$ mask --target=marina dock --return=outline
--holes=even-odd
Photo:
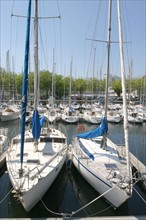
[[[138,178],[142,177],[144,189],[146,189],[146,166],[135,156],[130,152],[130,161],[132,165],[137,171]],[[120,156],[125,158],[126,154],[125,150],[125,146],[122,145],[121,147],[119,144],[118,148],[119,146],[118,151]]]

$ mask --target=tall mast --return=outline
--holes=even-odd
[[[120,6],[120,0],[117,0],[118,19],[119,27],[119,41],[120,51],[121,67],[122,83],[123,102],[123,106],[124,120],[124,131],[125,143],[126,151],[127,167],[127,173],[128,177],[131,178],[130,171],[130,165],[129,148],[129,137],[128,132],[129,128],[128,123],[128,117],[127,106],[126,89],[125,69],[124,60],[123,43],[122,25],[121,17]],[[129,189],[129,194],[131,191],[131,187]],[[131,186],[131,184],[129,185]]]
[[[55,59],[55,51],[53,48],[53,62],[52,75],[52,104],[51,102],[52,106],[53,108],[54,106],[54,78],[56,66]]]
[[[94,90],[94,81],[95,67],[95,60],[96,52],[96,48],[94,48],[94,55],[93,66],[93,70],[92,83],[92,104],[93,104]]]
[[[29,44],[30,30],[31,12],[31,0],[29,0],[28,10],[27,17],[27,21],[26,36],[25,49],[24,66],[23,82],[22,91],[22,99],[21,116],[22,114],[21,121],[21,139],[20,156],[21,166],[20,171],[20,175],[24,174],[23,173],[22,171],[23,159],[24,143],[25,129],[25,121],[26,117],[27,99],[28,81],[28,73],[29,49]]]
[[[39,87],[38,82],[39,84],[38,75],[38,0],[35,0],[35,12],[34,10],[35,15],[34,18],[35,16],[34,21],[34,109],[37,109],[38,101],[38,85]]]
[[[72,67],[73,57],[71,57],[70,70],[70,81],[69,94],[69,108],[71,105],[71,93],[72,79]]]
[[[107,57],[107,66],[106,77],[106,81],[105,96],[105,117],[107,117],[108,100],[108,93],[109,79],[110,63],[110,51],[111,35],[111,21],[112,5],[112,0],[109,0],[109,9],[108,24],[108,41],[107,48],[108,52]]]

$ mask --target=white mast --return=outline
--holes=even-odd
[[[95,66],[95,60],[96,52],[96,48],[94,48],[94,55],[93,66],[93,70],[92,83],[92,97],[91,101],[92,99],[92,104],[93,104],[94,90],[94,80]]]
[[[107,57],[107,65],[106,78],[106,82],[105,97],[105,117],[107,117],[108,100],[108,90],[109,78],[110,62],[110,51],[111,35],[111,21],[112,5],[112,0],[109,0],[109,10],[108,25],[108,41],[107,48],[108,52]]]
[[[72,79],[72,67],[73,57],[71,57],[70,70],[70,81],[69,94],[69,107],[71,107],[71,93]]]
[[[124,130],[125,144],[126,150],[127,168],[127,172],[129,179],[129,183],[130,189],[129,187],[129,192],[131,195],[131,178],[130,165],[129,148],[129,135],[128,129],[129,131],[128,120],[127,103],[126,93],[126,89],[125,70],[124,60],[123,45],[122,25],[121,19],[120,6],[120,0],[117,0],[118,17],[119,29],[119,40],[120,52],[121,66],[122,84],[123,101],[123,105],[124,123]]]
[[[38,75],[38,0],[35,0],[35,11],[34,26],[34,33],[35,37],[34,42],[34,109],[37,109],[38,103],[38,85],[39,87],[38,82],[39,84]]]
[[[55,51],[53,48],[53,62],[52,75],[52,98],[51,96],[52,100],[51,103],[52,105],[52,109],[54,106],[54,77],[56,69],[55,56]]]

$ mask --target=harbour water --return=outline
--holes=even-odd
[[[5,167],[0,173],[0,218],[42,218],[70,216],[75,217],[86,217],[105,216],[142,215],[146,215],[146,192],[143,187],[142,182],[140,182],[134,185],[133,194],[131,198],[119,208],[115,210],[102,198],[93,202],[92,201],[100,195],[85,181],[72,164],[71,164],[70,168],[66,162],[61,172],[50,189],[47,192],[40,202],[28,213],[26,213],[22,206],[13,195],[11,192],[12,187]],[[130,137],[129,135],[130,150],[142,163],[146,165],[146,122],[142,125],[137,125],[129,124]],[[116,143],[120,144],[124,144],[123,129],[123,124],[109,124],[109,137]],[[79,124],[75,125],[67,124],[61,123],[56,124],[56,127],[61,129],[68,137],[68,144],[71,144],[73,135],[78,133]],[[19,133],[19,120],[8,123],[0,123],[0,127],[8,127],[8,137],[11,137]],[[84,130],[91,130],[97,126],[91,125],[82,123]],[[82,208],[89,203],[91,204],[85,208]]]

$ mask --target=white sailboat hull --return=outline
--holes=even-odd
[[[141,117],[133,117],[129,115],[128,116],[128,122],[131,123],[139,124],[143,124],[143,118]]]
[[[110,122],[115,123],[119,123],[121,120],[121,118],[119,114],[114,114],[116,115],[113,114],[112,116],[112,112],[110,115],[110,112],[107,116],[107,121]]]
[[[100,124],[102,119],[102,115],[96,114],[95,112],[93,113],[89,111],[85,111],[83,114],[83,118],[85,122],[93,124]]]
[[[102,195],[113,187],[109,186],[109,182],[105,181],[106,180],[101,179],[100,175],[98,175],[94,173],[85,166],[85,164],[81,163],[81,160],[80,162],[74,154],[73,159],[73,163],[77,169],[80,173],[93,188]],[[115,188],[113,189],[105,195],[104,196],[107,200],[110,203],[115,207],[117,208],[125,202],[125,201],[130,197],[121,191],[119,191],[119,188]]]
[[[61,118],[59,113],[57,113],[53,116],[49,115],[48,118],[48,120],[50,123],[57,122],[61,119],[59,118]]]
[[[19,112],[15,113],[16,112],[10,113],[6,112],[8,113],[2,114],[0,117],[2,122],[3,121],[10,121],[15,120],[20,118],[20,113]]]
[[[102,156],[102,152],[100,150],[99,155],[93,162],[89,157],[88,157],[82,154],[84,153],[79,150],[79,147],[77,143],[73,142],[72,159],[74,165],[79,172],[92,187],[99,193],[100,193],[100,197],[104,197],[113,207],[117,208],[123,204],[130,196],[128,193],[128,190],[126,190],[126,183],[123,183],[123,187],[119,187],[120,179],[112,177],[108,174],[112,171],[107,172],[107,171],[104,167],[108,160],[110,161],[109,157],[108,159],[103,162],[102,163],[101,168],[100,165],[101,161],[100,160]],[[109,163],[114,164],[114,160]],[[97,154],[96,151],[95,154]]]
[[[62,114],[61,118],[63,122],[69,123],[74,124],[72,123],[77,123],[79,120],[79,116],[73,115],[70,116],[64,113],[65,114]]]
[[[27,191],[23,193],[23,195],[19,198],[25,210],[28,212],[36,205],[45,194],[47,191],[51,186],[57,177],[63,166],[65,162],[66,158],[65,155],[62,159],[54,169],[45,177],[38,182],[34,187]],[[10,175],[10,171],[9,173],[9,177],[11,177],[11,183],[13,184],[12,176]],[[13,185],[13,186],[15,190],[15,185]]]
[[[20,118],[20,109],[18,109],[16,105],[9,105],[8,107],[3,110],[2,111],[0,115],[1,122],[2,121],[8,121],[15,120]]]
[[[50,136],[41,135],[38,145],[38,150],[34,150],[34,142],[31,133],[27,132],[25,136],[24,156],[22,170],[22,174],[20,175],[21,168],[20,155],[20,135],[15,137],[13,140],[12,146],[9,148],[6,160],[7,169],[12,186],[13,186],[15,195],[22,204],[25,210],[28,212],[34,207],[50,187],[58,175],[64,164],[66,159],[66,155],[67,145],[65,136],[57,130],[53,129],[52,128],[52,132],[50,129]],[[52,136],[52,141],[51,139]]]

